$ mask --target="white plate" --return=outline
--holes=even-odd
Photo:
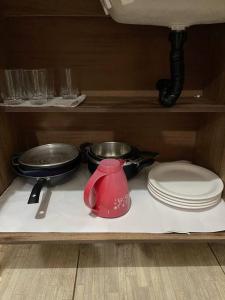
[[[206,203],[186,203],[179,201],[181,200],[174,199],[171,197],[162,196],[162,195],[156,192],[149,186],[148,185],[148,189],[152,191],[150,192],[154,194],[158,197],[162,197],[161,198],[174,203],[181,205],[195,207],[195,206],[199,207],[211,205],[213,203],[217,203],[221,198],[221,196],[218,196],[211,199],[212,200]]]
[[[166,200],[164,197],[158,196],[148,188],[151,194],[155,199],[160,201],[161,202],[174,207],[185,209],[194,210],[198,210],[210,208],[218,204],[221,200],[219,198],[217,202],[202,206],[191,206],[180,204],[170,201]]]
[[[213,198],[211,202],[201,204],[197,203],[193,204],[194,203],[185,203],[175,200],[171,198],[166,197],[159,194],[152,189],[150,188],[152,187],[148,186],[148,190],[157,198],[163,199],[164,200],[175,204],[179,206],[192,207],[202,208],[214,205],[220,201],[221,200],[221,196],[216,196],[218,197]]]
[[[222,193],[223,187],[223,183],[221,179],[214,173],[202,167],[186,163],[182,163],[165,163],[157,166],[152,169],[149,173],[148,179],[151,184],[156,188],[162,192],[174,197],[185,199],[200,199],[202,200],[214,197]]]
[[[180,203],[187,204],[206,204],[213,202],[213,201],[219,199],[217,198],[221,197],[222,193],[221,193],[218,195],[217,196],[205,199],[186,199],[182,198],[174,197],[162,192],[154,187],[154,186],[149,183],[148,184],[148,185],[155,193],[161,195],[159,196],[165,197],[172,200],[173,201]]]

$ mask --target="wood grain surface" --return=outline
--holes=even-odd
[[[50,106],[31,106],[33,105],[25,106],[0,106],[0,111],[9,112],[54,112],[83,113],[137,113],[156,113],[154,112],[163,113],[174,113],[185,112],[189,113],[198,112],[225,112],[225,104],[217,104],[204,98],[190,97],[181,97],[177,103],[177,105],[170,108],[166,108],[160,105],[157,97],[123,97],[120,96],[116,97],[87,97],[84,103],[83,103],[77,107],[64,107],[60,106],[56,107]]]
[[[165,28],[148,26],[139,26],[119,24],[109,18],[87,17],[29,17],[25,18],[5,18],[4,21],[6,61],[6,66],[10,68],[20,67],[25,68],[51,67],[56,68],[71,66],[76,70],[78,86],[82,90],[121,90],[125,89],[132,90],[154,90],[157,80],[169,76],[169,57],[170,45],[168,39],[169,30]],[[188,41],[185,48],[186,74],[185,89],[202,89],[209,80],[211,67],[211,41],[213,37],[212,30],[207,26],[189,28]]]
[[[19,135],[17,129],[17,127],[14,127],[15,123],[15,119],[14,119],[13,115],[9,114],[0,113],[0,194],[8,187],[12,180],[14,176],[13,176],[10,164],[11,157],[14,153],[19,151],[20,147],[22,141],[19,139]]]
[[[224,156],[225,142],[225,114],[217,114],[213,116],[211,115],[205,115],[202,119],[202,123],[199,130],[198,130],[196,142],[196,148],[195,159],[196,163],[203,165],[208,168],[220,175],[223,180],[225,180],[225,174],[224,170],[225,164]]]
[[[207,245],[157,245],[135,244],[133,245],[125,244],[123,245],[89,245],[81,247],[76,284],[75,295],[74,299],[105,299],[107,294],[107,299],[154,299],[158,300],[175,299],[223,299],[225,296],[224,274]]]
[[[165,300],[178,299],[187,300],[192,299],[197,300],[210,299],[221,300],[225,298],[224,271],[224,260],[225,246],[214,244],[209,246],[205,244],[157,244],[153,245],[145,244],[109,244],[83,245],[76,246],[72,245],[48,245],[0,246],[0,298],[4,300],[17,299],[21,300],[40,299],[58,300],[121,299],[134,300],[145,299]]]
[[[36,145],[45,143],[60,142],[72,143],[78,146],[82,143],[87,142],[118,141],[123,141],[135,146],[142,150],[148,150],[155,151],[160,153],[159,160],[193,159],[196,136],[196,131],[199,126],[199,115],[182,114],[143,114],[139,113],[131,114],[126,113],[114,114],[83,113],[74,115],[65,113],[58,113],[29,113],[13,114],[16,119],[16,127],[19,129],[24,142],[24,150]]]
[[[60,0],[56,1],[50,0],[46,1],[42,0],[23,0],[19,1],[15,0],[1,0],[1,13],[4,17],[13,16],[58,16],[56,15],[63,16],[104,16],[104,12],[102,8],[99,0],[78,0],[74,1],[66,0]]]
[[[60,299],[68,300],[73,298],[75,276],[77,271],[78,247],[70,245],[69,246],[55,245],[30,245],[26,246],[13,246],[1,247],[0,252],[0,269],[1,273],[0,288],[0,297],[3,300],[18,299],[24,300],[39,299],[53,300]]]
[[[24,244],[35,243],[39,244],[54,243],[62,243],[66,244],[69,243],[93,243],[91,244],[102,242],[121,242],[119,243],[133,242],[131,243],[138,242],[142,243],[145,242],[149,243],[166,242],[172,242],[170,243],[181,242],[187,243],[194,242],[218,242],[225,243],[225,232],[207,233],[178,234],[159,234],[137,233],[51,233],[53,232],[47,233],[39,232],[41,233],[16,232],[12,233],[8,232],[9,233],[0,233],[0,244]]]
[[[225,274],[225,246],[223,244],[213,243],[214,244],[210,244],[210,247],[212,251],[216,258],[217,258],[218,262],[223,270]]]
[[[209,97],[210,99],[215,100],[220,103],[225,103],[225,84],[224,86],[225,78],[225,61],[224,57],[225,47],[225,41],[224,36],[225,28],[225,24],[220,24],[214,34],[214,43],[212,57],[212,62],[211,79],[206,87],[205,92],[205,96]]]

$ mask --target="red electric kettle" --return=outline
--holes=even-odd
[[[98,167],[94,173],[90,178],[85,188],[84,193],[84,201],[86,205],[90,208],[95,215],[100,217],[107,218],[114,218],[119,217],[125,214],[129,211],[131,204],[127,180],[124,172],[123,167],[124,162],[122,160],[110,159],[106,159],[101,161]]]

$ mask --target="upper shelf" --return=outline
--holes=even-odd
[[[100,16],[104,16],[104,12],[102,8],[99,0],[78,0],[74,1],[66,0],[58,0],[57,2],[52,0],[45,1],[43,0],[38,0],[34,1],[26,0],[19,1],[15,0],[1,0],[2,5],[1,14],[5,17],[13,17],[36,16]]]
[[[98,97],[89,97],[82,104],[77,107],[73,107],[35,106],[0,106],[0,111],[3,112],[59,112],[82,113],[156,113],[175,113],[179,112],[188,113],[198,113],[211,112],[218,113],[225,112],[225,104],[217,104],[207,99],[202,97],[198,98],[194,97],[183,97],[179,99],[177,104],[173,107],[169,108],[162,107],[158,102],[158,98],[154,97],[113,97],[109,96],[105,97],[102,96]]]

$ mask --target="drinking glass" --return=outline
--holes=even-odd
[[[47,70],[45,69],[33,69],[31,70],[23,70],[23,80],[24,84],[25,98],[31,101],[31,103],[35,105],[39,105],[46,104],[47,102],[48,89],[47,86]]]
[[[1,71],[0,82],[1,88],[1,97],[4,103],[10,105],[17,105],[22,103],[23,101],[24,96],[23,91],[23,86],[22,73],[20,69],[6,69]]]
[[[47,69],[47,98],[49,99],[53,99],[55,96],[55,85],[54,70],[52,69]]]
[[[70,68],[66,68],[61,70],[60,71],[60,96],[64,99],[76,99],[79,95],[79,91],[77,87],[75,74],[73,70]]]

